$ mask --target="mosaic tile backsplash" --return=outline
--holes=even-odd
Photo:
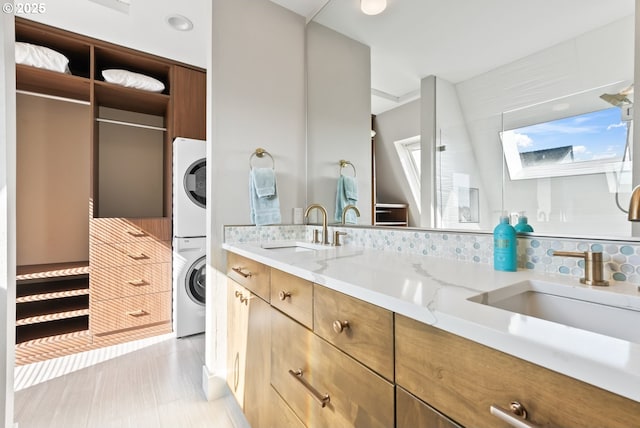
[[[572,251],[591,251],[602,252],[605,265],[605,278],[612,282],[629,282],[640,285],[640,242],[634,242],[538,237],[518,236],[518,269],[529,269],[541,272],[565,275],[580,278],[584,276],[584,260],[576,258],[551,256],[553,250]],[[343,239],[344,244],[387,251],[403,252],[457,260],[465,262],[489,264],[493,264],[493,238],[491,234],[458,233],[407,229],[367,228],[351,228],[329,227],[331,236],[334,230],[340,230],[348,233]],[[276,226],[225,226],[225,243],[261,242],[279,240],[301,240],[310,241],[313,231],[319,226],[309,225],[280,225]]]

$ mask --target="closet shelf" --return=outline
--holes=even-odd
[[[84,288],[86,289],[81,289],[61,291],[46,293],[28,295],[16,298],[16,303],[24,303],[40,301],[44,301],[52,299],[56,299],[72,297],[87,295],[89,295],[89,288]]]
[[[95,81],[94,84],[96,103],[101,106],[161,116],[166,114],[169,104],[170,96],[165,94],[149,92],[137,89],[128,88],[113,84],[101,81]]]
[[[29,325],[47,322],[60,320],[80,317],[89,315],[89,309],[83,309],[79,310],[75,310],[41,315],[19,319],[16,320],[16,327]]]
[[[90,81],[88,78],[41,69],[21,64],[16,64],[16,88],[19,90],[78,100],[86,102],[90,102]],[[56,85],[51,85],[53,81]]]
[[[49,264],[33,265],[18,266],[16,279],[17,281],[38,280],[50,278],[56,278],[76,276],[85,275],[89,274],[89,261],[80,261],[78,262],[73,262]]]

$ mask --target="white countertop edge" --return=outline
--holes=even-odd
[[[507,333],[500,329],[477,323],[453,314],[432,311],[425,307],[347,282],[340,279],[316,273],[292,263],[285,262],[268,256],[261,251],[259,243],[249,243],[233,244],[223,243],[222,248],[277,269],[378,306],[399,314],[435,327],[546,368],[582,381],[627,398],[640,402],[640,372],[632,372],[589,356],[560,349]],[[607,341],[623,343],[635,348],[640,356],[640,345],[594,334]],[[304,259],[304,253],[300,253],[295,256]],[[330,252],[338,250],[333,248],[322,251]]]

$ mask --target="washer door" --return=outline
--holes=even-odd
[[[189,199],[198,206],[204,208],[206,207],[206,159],[204,158],[196,161],[189,166],[186,171],[184,177],[184,188]]]
[[[185,278],[185,285],[186,293],[193,302],[203,306],[205,305],[206,287],[206,257],[204,256],[195,261],[190,267]]]

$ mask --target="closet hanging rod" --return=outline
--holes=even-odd
[[[149,125],[135,123],[109,119],[101,118],[96,118],[97,122],[109,123],[114,124],[134,127],[162,131],[167,131],[167,127],[160,127]]]
[[[51,95],[34,92],[22,90],[16,90],[16,93],[31,96],[60,101],[78,104],[90,106],[91,105],[89,101],[79,100],[70,98]]]

